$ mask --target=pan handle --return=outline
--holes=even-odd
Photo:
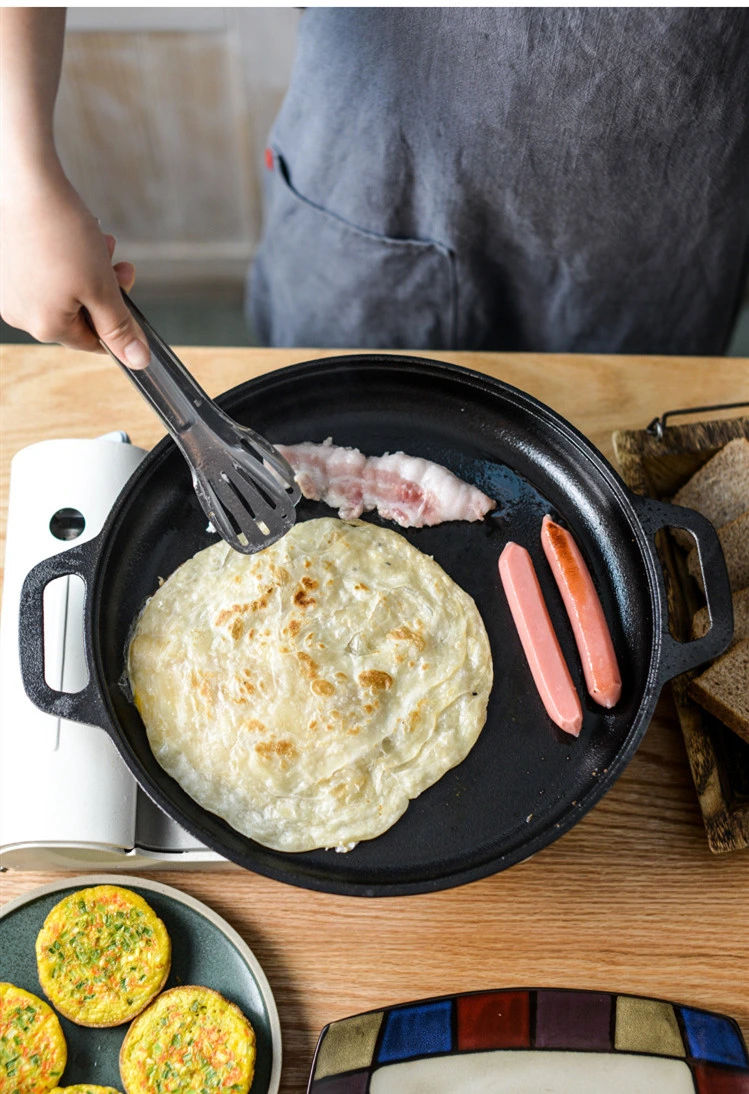
[[[85,655],[90,681],[81,691],[73,693],[57,691],[48,685],[45,679],[44,650],[44,614],[43,597],[45,586],[58,577],[77,575],[83,580],[87,600],[97,558],[99,536],[50,557],[37,564],[27,575],[22,586],[19,610],[19,651],[21,676],[26,693],[35,705],[50,715],[107,729],[110,723],[109,715],[92,670],[92,660],[88,636],[84,631]]]
[[[653,542],[653,559],[656,565],[662,610],[661,653],[658,670],[661,685],[677,676],[718,656],[727,648],[733,633],[733,611],[730,585],[725,560],[715,528],[705,517],[691,509],[632,494],[643,529],[653,539],[660,529],[670,527],[683,528],[691,532],[696,541],[699,562],[711,624],[710,630],[701,638],[687,642],[680,642],[673,638],[668,627],[668,601],[660,562]]]

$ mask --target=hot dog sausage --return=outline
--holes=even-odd
[[[547,514],[542,523],[541,539],[544,551],[562,596],[570,621],[583,667],[588,693],[599,704],[607,708],[613,707],[620,698],[622,686],[616,655],[601,603],[589,572],[581,553],[571,534],[557,524]]]
[[[531,557],[527,550],[516,543],[510,542],[504,548],[499,559],[499,572],[518,633],[538,691],[549,716],[560,728],[574,736],[578,736],[582,725],[582,707],[553,628]]]

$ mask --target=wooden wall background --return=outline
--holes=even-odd
[[[118,238],[117,255],[137,263],[139,282],[172,285],[242,280],[258,240],[262,221],[262,181],[264,141],[285,92],[293,58],[299,10],[288,8],[189,8],[163,9],[71,8],[68,14],[64,62],[56,118],[57,145],[68,176],[104,227]]]

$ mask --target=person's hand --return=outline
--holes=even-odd
[[[135,280],[135,267],[129,262],[112,263],[115,239],[105,234],[60,169],[17,179],[4,191],[2,209],[2,247],[0,253],[0,314],[9,325],[23,329],[42,342],[55,342],[71,348],[101,352],[100,338],[122,362],[134,368],[146,367],[151,357],[143,334],[123,302],[120,287],[129,291]]]

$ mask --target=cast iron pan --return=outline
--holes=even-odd
[[[565,832],[593,806],[620,775],[646,730],[663,684],[677,674],[721,653],[731,639],[732,611],[725,565],[714,528],[695,512],[632,495],[594,446],[554,412],[519,390],[464,368],[409,357],[359,355],[319,360],[282,369],[233,389],[217,400],[229,414],[276,442],[333,441],[374,454],[400,450],[441,463],[497,499],[497,511],[483,522],[447,524],[403,533],[417,547],[433,557],[476,600],[492,644],[495,678],[486,725],[468,758],[410,804],[406,814],[387,832],[343,855],[330,851],[287,854],[263,848],[199,806],[155,763],[138,713],[121,688],[126,643],[133,620],[159,581],[214,538],[193,493],[187,466],[170,438],[159,443],[132,475],[99,537],[41,563],[27,576],[21,602],[21,659],[25,688],[34,702],[48,713],[102,727],[111,737],[141,786],[170,815],[207,846],[248,869],[299,886],[350,895],[401,895],[456,886],[501,870],[530,856]],[[498,577],[497,559],[508,538],[527,546],[534,559],[549,609],[584,707],[584,728],[576,741],[556,728],[546,714],[535,690]],[[598,586],[620,660],[624,695],[614,710],[604,711],[587,698],[572,632],[540,545],[541,518],[548,511],[574,533]],[[49,580],[67,574],[80,574],[86,585],[85,637],[90,678],[87,688],[76,694],[54,692],[44,682],[42,592]],[[681,645],[669,633],[664,583],[654,544],[655,531],[670,524],[688,528],[697,538],[713,625],[704,639]],[[299,521],[332,513],[322,503],[300,502]]]

